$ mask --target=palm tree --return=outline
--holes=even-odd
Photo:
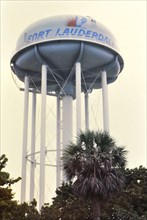
[[[63,153],[63,158],[62,156],[63,164],[63,170],[67,179],[68,180],[73,182],[73,189],[75,193],[82,198],[91,201],[91,204],[93,212],[93,220],[100,220],[100,208],[101,204],[108,200],[110,197],[122,187],[124,182],[123,175],[123,171],[125,167],[126,161],[126,150],[120,146],[116,146],[115,140],[106,132],[98,131],[99,132],[90,131],[84,132],[80,132],[77,137],[77,141],[76,144],[72,143],[69,144]]]

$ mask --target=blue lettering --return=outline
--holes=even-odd
[[[32,39],[32,35],[29,35],[28,38],[27,42],[31,40]]]
[[[92,38],[93,38],[97,39],[98,35],[98,33],[97,32],[93,32],[92,34]]]
[[[92,37],[90,36],[92,32],[92,31],[89,30],[87,31],[85,36],[88,37]]]
[[[45,29],[46,35],[45,37],[48,37],[49,33],[50,33],[51,29],[47,29],[46,31]]]
[[[38,39],[41,38],[43,38],[44,32],[45,31],[40,31],[38,35]]]
[[[85,30],[81,29],[80,29],[78,33],[78,36],[81,36],[85,35]]]
[[[69,28],[65,28],[65,30],[64,30],[62,35],[69,35]]]
[[[104,36],[101,34],[99,34],[98,40],[103,41],[104,41]]]
[[[109,45],[109,41],[108,37],[105,37],[104,42],[108,43]]]
[[[61,35],[60,32],[60,28],[58,28],[56,32],[56,36],[60,36]]]
[[[34,33],[32,37],[32,41],[36,40],[38,35],[38,33]]]
[[[75,28],[77,29],[71,28],[70,33],[72,35],[76,35],[78,30],[79,29]]]
[[[27,42],[32,41],[33,41],[37,40],[41,38],[48,37],[49,33],[50,33],[51,29],[49,29],[42,31],[33,33],[33,34],[28,36],[27,41]]]
[[[62,29],[58,28],[54,36],[69,36],[69,35],[73,36],[77,36],[84,37],[82,36],[89,38],[94,39],[96,40],[105,42],[105,43],[113,46],[113,43],[109,37],[104,35],[100,33],[94,32],[90,30],[87,30],[82,28],[68,27],[64,28],[66,29]],[[26,39],[27,37],[27,42],[35,41],[39,39],[46,38],[47,38],[52,30],[53,29],[47,29],[36,32],[27,36],[27,33],[25,37]]]

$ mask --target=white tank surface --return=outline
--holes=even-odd
[[[17,41],[16,49],[10,63],[13,71],[22,82],[24,79],[25,75],[29,75],[33,81],[30,81],[30,88],[34,88],[34,84],[39,88],[41,84],[41,68],[42,64],[47,64],[48,68],[47,77],[47,84],[48,92],[60,93],[60,89],[68,78],[68,83],[66,83],[67,90],[69,94],[74,96],[75,86],[75,80],[74,67],[75,63],[80,62],[82,69],[82,92],[85,92],[85,85],[87,86],[86,91],[89,87],[92,89],[97,89],[101,88],[101,82],[100,71],[105,70],[107,73],[107,80],[108,84],[114,82],[123,68],[123,59],[119,53],[117,44],[115,38],[108,29],[90,17],[75,15],[68,15],[64,16],[59,16],[49,17],[33,24],[26,28]]]

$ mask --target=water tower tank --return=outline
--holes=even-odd
[[[91,89],[96,89],[101,88],[101,79],[98,75],[101,69],[105,69],[107,72],[107,80],[108,84],[114,82],[123,68],[123,59],[119,53],[116,41],[114,37],[108,29],[90,17],[86,17],[74,15],[61,16],[49,17],[33,24],[26,28],[17,41],[17,46],[14,54],[11,60],[11,67],[13,71],[21,81],[24,81],[24,77],[26,74],[30,76],[32,80],[30,83],[30,88],[33,88],[35,84],[39,89],[41,82],[41,65],[45,62],[48,66],[47,82],[48,92],[53,92],[57,93],[61,92],[60,89],[68,78],[67,92],[74,97],[75,85],[75,76],[72,72],[74,64],[78,61],[80,61],[82,69],[82,91],[85,92],[85,84],[88,89],[94,80],[94,82]]]

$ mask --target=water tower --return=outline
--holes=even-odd
[[[54,96],[57,100],[57,110],[56,114],[57,126],[56,144],[57,160],[56,164],[57,188],[60,184],[61,180],[61,169],[60,162],[61,152],[73,137],[73,100],[76,100],[76,131],[78,132],[81,128],[81,93],[85,93],[85,130],[88,130],[89,126],[88,94],[95,89],[102,89],[103,105],[103,118],[104,130],[109,131],[108,96],[107,85],[114,82],[123,68],[123,59],[119,53],[115,38],[108,29],[90,17],[74,15],[60,16],[50,17],[37,22],[26,28],[19,38],[17,42],[16,50],[10,62],[11,68],[14,73],[24,84],[24,117],[23,134],[22,157],[22,171],[21,194],[21,202],[25,202],[26,190],[27,143],[28,123],[28,101],[29,93],[33,93],[32,106],[32,131],[31,138],[32,142],[31,147],[31,169],[30,192],[30,201],[34,196],[34,184],[35,162],[35,137],[36,115],[36,93],[41,93],[41,123],[40,146],[40,160],[39,164],[40,168],[39,195],[39,208],[44,204],[45,186],[45,159],[46,145],[45,141],[46,131],[46,96]],[[61,114],[60,109],[61,101],[63,106],[62,115],[63,127],[61,136]]]

